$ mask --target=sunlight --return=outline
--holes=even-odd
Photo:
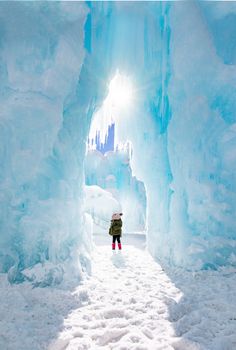
[[[133,95],[133,91],[130,80],[128,77],[120,75],[118,71],[115,76],[111,81],[109,87],[109,91],[108,98],[110,101],[112,106],[116,108],[122,108],[129,107],[129,106],[132,101]]]
[[[101,107],[95,114],[92,121],[89,137],[90,143],[88,146],[91,149],[96,149],[96,138],[99,132],[100,141],[103,145],[105,142],[107,137],[108,127],[119,120],[128,116],[131,112],[134,105],[134,98],[135,96],[133,87],[131,81],[129,77],[121,74],[117,71],[114,77],[110,82],[108,90],[108,94],[103,103]]]

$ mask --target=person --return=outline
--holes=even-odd
[[[121,216],[124,214],[120,213],[115,213],[112,215],[111,224],[109,230],[109,234],[113,237],[112,242],[112,250],[115,250],[116,242],[117,239],[119,251],[120,250],[122,249],[120,239],[122,235],[122,223]]]

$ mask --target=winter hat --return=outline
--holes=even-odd
[[[120,213],[114,213],[112,216],[112,220],[118,220],[122,218],[120,217],[124,214]]]

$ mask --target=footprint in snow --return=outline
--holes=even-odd
[[[108,330],[103,334],[98,337],[97,342],[98,345],[103,346],[110,344],[108,343],[113,343],[117,342],[125,335],[130,331],[127,329],[110,329],[112,330]]]
[[[125,315],[124,310],[114,309],[109,309],[111,310],[106,310],[100,315],[104,315],[102,316],[107,319],[120,318],[125,317]]]

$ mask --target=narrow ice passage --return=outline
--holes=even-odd
[[[0,1],[0,297],[0,350],[79,350],[113,349],[126,350],[236,350],[236,53],[236,1]],[[112,257],[111,246],[101,244],[93,251],[92,233],[104,229],[104,239],[110,240],[107,233],[112,213],[121,211],[124,215],[124,233],[147,231],[147,251],[124,243],[123,255]],[[114,124],[114,153],[96,155],[87,148],[91,128],[98,115],[104,116],[105,111],[115,115],[110,118],[99,119],[110,123],[96,123],[101,131]],[[116,89],[108,105],[111,83],[118,73],[130,82],[128,106],[115,114],[117,100],[127,99],[127,90]]]
[[[170,280],[159,264],[155,262],[148,253],[130,245],[125,247],[123,252],[112,253],[109,246],[98,246],[93,255],[92,277],[83,282],[75,292],[82,296],[83,306],[73,311],[64,322],[64,329],[55,343],[51,346],[50,350],[69,349],[137,349],[172,349],[168,345],[174,337],[174,330],[168,318],[168,299],[177,301],[181,298],[181,293]]]
[[[122,252],[111,253],[110,246],[104,245],[99,245],[93,254],[92,265],[92,276],[86,280],[74,290],[74,295],[78,295],[82,304],[79,308],[73,310],[64,320],[63,328],[56,340],[51,343],[50,350],[114,349],[125,350],[176,350],[233,349],[236,344],[236,338],[234,330],[236,313],[234,284],[236,280],[235,274],[211,271],[192,273],[183,272],[176,270],[167,274],[158,263],[154,261],[148,252],[131,245],[125,246]],[[180,290],[177,286],[182,286]]]

